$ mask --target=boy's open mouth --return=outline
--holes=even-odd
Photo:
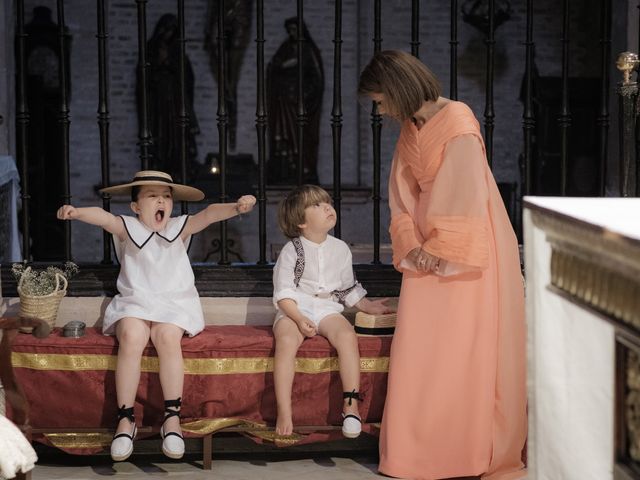
[[[158,223],[159,223],[163,220],[164,216],[165,213],[163,209],[158,209],[160,210],[156,211],[155,218]]]

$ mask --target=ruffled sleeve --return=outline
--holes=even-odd
[[[466,134],[455,137],[447,143],[443,156],[443,160],[435,178],[427,211],[426,226],[427,238],[421,247],[428,253],[471,270],[487,268],[489,261],[489,233],[487,173],[486,158],[481,141],[476,135]]]
[[[400,264],[410,251],[417,247],[420,247],[424,240],[413,218],[416,213],[420,190],[419,186],[408,164],[401,158],[400,149],[397,149],[392,164],[389,182],[389,203],[391,218],[389,230],[392,244],[393,258],[393,263],[397,270],[402,270]]]

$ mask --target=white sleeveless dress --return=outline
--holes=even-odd
[[[164,230],[155,233],[135,217],[121,216],[127,235],[122,243],[115,235],[113,239],[117,259],[121,266],[117,282],[118,294],[112,299],[105,312],[103,324],[103,333],[107,335],[115,335],[115,323],[123,317],[133,317],[155,322],[170,323],[183,328],[190,337],[197,334],[204,329],[203,313],[198,293],[194,284],[194,275],[187,252],[191,239],[190,235],[184,242],[179,239],[189,216],[183,215],[179,217],[170,218]]]

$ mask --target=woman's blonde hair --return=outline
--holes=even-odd
[[[388,109],[401,120],[405,120],[409,118],[420,109],[425,101],[436,101],[441,93],[441,86],[435,75],[420,60],[406,52],[395,50],[385,50],[375,54],[360,76],[358,91],[359,95],[384,94]]]
[[[300,225],[305,223],[305,209],[310,206],[320,203],[331,203],[331,198],[327,192],[319,186],[311,185],[303,185],[292,190],[280,204],[278,214],[278,220],[280,228],[284,235],[290,238],[300,237],[301,233]]]

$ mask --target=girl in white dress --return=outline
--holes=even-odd
[[[181,342],[184,333],[194,336],[204,328],[203,314],[187,252],[192,235],[212,224],[251,210],[257,200],[251,195],[242,196],[236,203],[212,204],[194,215],[171,216],[174,201],[201,201],[205,194],[198,189],[174,183],[170,175],[157,171],[139,171],[132,182],[100,190],[112,194],[131,194],[131,209],[137,216],[115,216],[99,207],[76,208],[71,205],[64,205],[56,212],[60,220],[78,220],[101,227],[113,236],[116,255],[121,267],[117,282],[118,293],[106,309],[103,325],[103,333],[116,335],[119,343],[116,372],[116,385],[119,423],[111,445],[111,455],[114,461],[125,461],[132,453],[136,428],[133,407],[140,377],[140,364],[142,353],[150,339],[159,357],[159,376],[165,402],[165,417],[161,430],[163,453],[171,458],[181,458],[185,452],[179,421],[184,375]]]

